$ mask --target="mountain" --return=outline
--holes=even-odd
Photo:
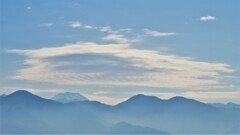
[[[152,96],[146,96],[141,94],[132,97],[129,99],[115,106],[114,107],[112,113],[108,114],[111,118],[112,122],[126,121],[133,124],[137,124],[142,126],[151,127],[156,129],[160,129],[164,131],[168,131],[172,133],[184,134],[189,133],[224,133],[233,127],[240,127],[239,121],[240,119],[240,111],[237,110],[233,111],[229,111],[221,110],[210,105],[192,99],[188,99],[183,97],[175,97],[165,100]],[[110,115],[114,114],[114,116]]]
[[[128,123],[124,122],[120,122],[112,126],[108,132],[108,133],[113,134],[170,134],[166,132],[165,132],[152,128],[147,127],[143,127],[135,125],[132,125]]]
[[[0,105],[1,118],[0,125],[0,134],[109,134],[113,132],[116,133],[121,133],[119,129],[123,130],[125,134],[126,133],[156,133],[156,132],[161,133],[161,131],[156,129],[139,126],[134,126],[128,123],[123,125],[109,122],[101,117],[97,112],[97,110],[103,114],[103,112],[109,109],[113,106],[106,105],[96,101],[84,101],[72,102],[67,104],[43,98],[24,90],[20,90],[0,99]]]
[[[45,99],[43,98],[33,94],[25,90],[19,90],[15,92],[14,92],[11,94],[4,97],[1,102],[3,105],[4,106],[13,107],[11,106],[19,107],[24,108],[22,107],[31,108],[35,108],[37,107],[42,108],[47,107],[51,107],[56,106],[61,104],[59,103],[51,100]]]
[[[240,104],[236,104],[231,102],[226,103],[228,104],[218,103],[210,103],[208,104],[214,107],[223,108],[239,108],[240,110]]]
[[[60,93],[53,97],[52,100],[53,100],[63,103],[67,103],[79,101],[85,101],[89,100],[87,98],[83,96],[78,93],[74,93],[67,92],[63,93]]]
[[[222,134],[227,133],[236,134],[240,134],[240,109],[236,108],[230,108],[215,107],[196,100],[183,97],[174,97],[166,100],[153,96],[148,96],[140,94],[132,97],[125,101],[114,106],[104,104],[97,101],[77,101],[68,103],[64,103],[40,97],[24,90],[20,90],[8,95],[0,98],[0,113],[1,111],[0,132],[2,134],[13,134],[17,133],[26,134],[48,134],[52,133],[57,134],[135,134],[154,134],[158,133],[189,134]]]
[[[6,94],[2,94],[1,96],[0,94],[0,97],[6,97],[7,95]]]
[[[108,123],[83,108],[64,104],[51,100],[42,98],[31,93],[23,90],[19,90],[5,97],[0,100],[0,107],[1,117],[0,128],[1,126],[0,134],[14,134],[18,133],[25,134],[30,133],[34,134],[51,133],[57,133],[61,134],[66,133],[73,133],[71,134],[80,133],[103,133],[109,125]]]

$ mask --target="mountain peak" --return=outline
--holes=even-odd
[[[169,99],[170,100],[189,100],[187,98],[180,96],[176,96]]]
[[[25,96],[34,95],[26,90],[18,90],[9,95],[10,96]]]
[[[151,101],[149,100],[154,101],[160,101],[161,99],[155,96],[146,95],[142,94],[137,94],[139,95],[136,95],[130,98],[129,100],[138,100]]]
[[[149,98],[159,99],[159,98],[155,96],[151,96],[142,94],[138,94],[136,95],[131,97],[130,99],[134,99],[143,98],[148,98],[151,99]]]
[[[117,105],[118,106],[129,105],[133,104],[131,105],[136,105],[134,104],[139,103],[143,105],[144,104],[152,103],[152,104],[160,102],[158,101],[162,101],[161,99],[155,96],[151,96],[140,94],[133,96],[127,100]]]
[[[173,97],[169,99],[168,100],[168,101],[175,102],[180,102],[178,103],[184,102],[185,103],[186,102],[190,103],[197,102],[201,103],[198,101],[193,99],[189,99],[181,96],[177,96]]]
[[[84,101],[88,100],[87,98],[78,93],[66,92],[64,93],[60,93],[53,97],[52,100],[59,101],[57,102],[67,103],[77,101]]]
[[[135,95],[131,98],[144,98],[149,96],[142,94],[138,94],[136,95]]]

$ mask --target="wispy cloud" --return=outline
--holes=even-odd
[[[99,27],[100,31],[110,33],[116,34],[120,32],[119,31],[111,29],[113,28],[109,26],[105,26],[103,27]]]
[[[128,37],[127,39],[126,34],[127,33],[133,32],[132,31],[132,29],[128,28],[114,29],[110,26],[98,26],[86,24],[81,23],[77,21],[73,22],[71,22],[69,26],[75,28],[79,28],[77,27],[84,29],[93,30],[97,30],[106,34],[107,34],[106,36],[102,37],[102,40],[107,41],[112,41],[116,43],[131,43],[140,41],[140,39],[138,38],[132,38],[132,39]]]
[[[80,22],[76,21],[72,22],[70,22],[69,26],[70,24],[70,27],[74,28],[81,27],[82,26]]]
[[[98,30],[102,32],[104,32],[110,34],[117,34],[121,32],[125,32],[127,33],[132,32],[132,29],[128,28],[123,28],[115,30],[110,26],[98,26],[86,24],[82,23],[78,21],[73,21],[75,22],[70,22],[70,25],[68,26],[75,28],[79,27],[80,28],[92,30]]]
[[[138,39],[129,39],[128,37],[128,39],[122,34],[110,34],[102,38],[102,40],[107,41],[113,41],[117,43],[128,43],[137,42],[140,40]]]
[[[28,50],[8,50],[8,52],[25,55],[27,57],[24,63],[27,67],[19,70],[16,75],[12,77],[12,79],[27,80],[42,82],[46,82],[71,85],[99,85],[142,86],[153,87],[174,88],[197,89],[211,88],[222,85],[221,81],[225,76],[221,73],[231,73],[235,71],[226,64],[213,62],[206,62],[193,60],[192,58],[173,55],[151,50],[138,49],[133,47],[129,44],[99,44],[90,42],[80,42],[78,43],[65,45],[60,47],[44,48]]]
[[[123,36],[125,35],[117,34],[112,34],[108,35],[102,38],[103,40],[108,41],[114,41],[118,43],[126,43],[129,41]]]
[[[91,25],[83,25],[83,28],[88,29],[95,29],[95,27]]]
[[[217,18],[214,16],[202,16],[201,18],[200,16],[200,21],[206,21],[215,20]]]
[[[145,28],[144,30],[145,34],[155,37],[169,36],[175,35],[177,33],[171,32],[163,32],[155,31],[148,29]]]

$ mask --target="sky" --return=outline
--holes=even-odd
[[[49,99],[57,93],[66,92],[77,92],[93,100],[97,100],[109,104],[116,104],[136,94],[153,95],[163,99],[167,99],[176,96],[182,96],[199,100],[205,102],[219,102],[224,103],[231,102],[240,103],[240,38],[240,17],[239,0],[223,0],[151,0],[47,0],[0,0],[0,85],[0,94],[8,94],[16,90],[24,89]]]

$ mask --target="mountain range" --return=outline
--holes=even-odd
[[[79,100],[73,100],[67,95],[72,95],[71,93],[60,94],[62,98],[68,97],[68,102],[50,99],[46,99],[24,90],[19,90],[11,94],[0,97],[0,111],[1,115],[0,120],[0,133],[3,134],[26,134],[30,133],[35,134],[39,134],[43,133],[47,134],[51,133],[60,134],[80,134],[84,133],[99,134],[153,134],[186,134],[207,133],[216,134],[233,133],[240,134],[240,108],[236,107],[224,107],[214,104],[208,104],[192,99],[181,97],[175,97],[165,100],[159,98],[154,96],[148,96],[140,94],[134,96],[123,102],[113,106],[96,101],[91,101],[86,98],[79,98],[83,96],[76,94]]]

